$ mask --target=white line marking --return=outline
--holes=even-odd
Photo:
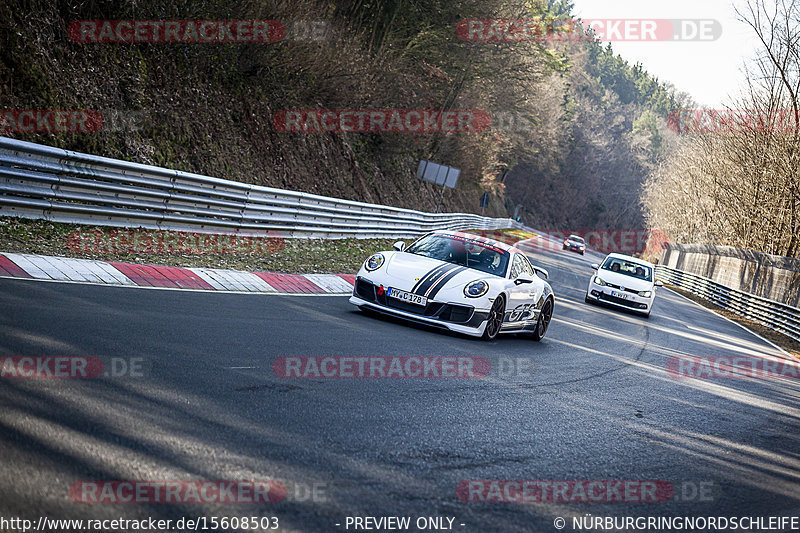
[[[94,276],[89,277],[80,273],[67,262],[58,257],[46,256],[37,256],[37,259],[41,261],[49,264],[54,268],[61,273],[60,279],[80,281],[100,281],[99,278],[95,278]]]
[[[228,271],[228,275],[233,278],[247,289],[256,292],[274,292],[276,289],[270,285],[260,277],[253,273],[244,271],[232,270]]]
[[[331,292],[335,293],[348,291],[349,292],[353,290],[353,285],[352,285],[342,278],[333,274],[305,274],[304,277],[327,292]]]
[[[29,260],[27,256],[23,254],[7,253],[2,254],[27,273],[37,279],[52,279],[49,273],[44,270]]]
[[[111,265],[107,263],[99,261],[93,261],[91,268],[96,269],[98,276],[109,284],[115,284],[115,283],[127,285],[136,285],[133,281]]]
[[[797,359],[797,358],[775,343],[743,325],[736,322],[721,314],[716,312],[712,309],[704,306],[685,296],[667,287],[662,287],[674,294],[675,294],[697,306],[739,327],[777,349],[781,352],[790,357]]]
[[[201,268],[189,268],[189,270],[193,272],[210,285],[216,289],[221,290],[227,290],[227,287],[216,279],[215,277],[205,272],[205,269]]]

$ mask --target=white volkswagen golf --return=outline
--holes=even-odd
[[[633,310],[648,318],[653,305],[657,287],[663,286],[662,282],[655,280],[654,265],[646,261],[625,255],[613,253],[606,256],[602,264],[592,264],[592,268],[598,271],[591,277],[585,298],[586,303],[599,302],[626,309]]]

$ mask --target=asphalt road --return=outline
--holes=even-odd
[[[347,516],[453,517],[455,531],[555,531],[553,520],[578,516],[683,516],[800,515],[800,380],[762,379],[678,379],[666,373],[667,360],[675,356],[782,356],[775,348],[731,323],[666,290],[660,291],[651,319],[584,304],[583,295],[591,272],[589,257],[557,252],[535,255],[532,260],[548,269],[557,299],[554,320],[544,342],[506,336],[490,343],[360,314],[342,297],[300,297],[203,293],[0,280],[0,356],[49,355],[143,358],[146,376],[84,380],[0,379],[0,516],[79,518],[230,516],[278,516],[282,531],[344,531]],[[86,504],[70,500],[69,485],[82,480],[256,480],[279,479],[289,490],[285,501],[273,504]],[[491,376],[481,379],[290,379],[276,377],[271,365],[277,357],[326,355],[483,356],[493,363]],[[460,481],[473,480],[666,480],[676,492],[669,501],[594,503],[557,501],[541,503],[462,502],[455,492]],[[522,359],[531,369],[527,372],[499,372],[500,363]]]

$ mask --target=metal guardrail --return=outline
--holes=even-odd
[[[791,306],[724,286],[710,279],[692,273],[679,270],[663,265],[656,265],[656,276],[664,282],[679,288],[685,289],[713,303],[738,315],[764,325],[786,335],[795,340],[800,341],[800,308]]]
[[[667,242],[660,256],[659,263],[670,267],[704,276],[735,289],[800,308],[800,258],[780,256],[752,250],[720,245],[700,244],[683,244]]]
[[[429,231],[447,229],[493,229],[523,226],[510,219],[498,219],[463,213],[436,214],[333,198],[236,182],[190,173],[64,150],[0,136],[0,215],[43,219],[60,222],[189,231],[242,232],[252,235],[272,235],[313,238],[345,238],[414,237]]]

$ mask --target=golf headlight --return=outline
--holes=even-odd
[[[365,267],[367,271],[373,271],[381,267],[385,260],[384,256],[380,253],[376,253],[369,257],[365,263]]]
[[[594,283],[599,285],[601,286],[605,286],[606,284],[604,281],[597,276],[595,276],[593,282],[594,280]]]
[[[650,290],[646,291],[643,291],[639,292],[639,296],[646,298],[648,298],[652,296],[652,291],[648,291]]]
[[[478,280],[470,283],[465,286],[464,291],[465,296],[472,298],[477,298],[482,296],[486,294],[489,288],[488,283],[482,280]]]

